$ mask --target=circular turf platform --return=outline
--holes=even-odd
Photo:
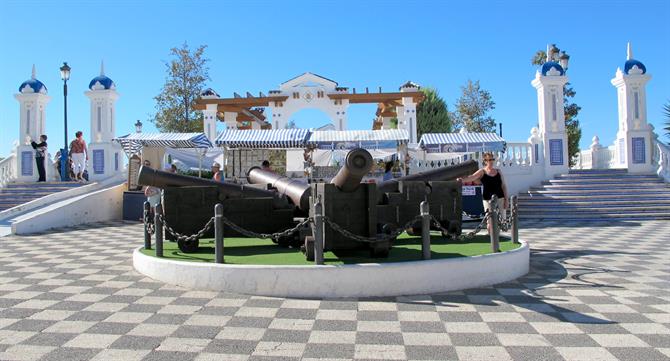
[[[522,241],[519,247],[499,253],[421,261],[327,265],[262,265],[224,264],[184,261],[166,258],[159,258],[144,253],[141,247],[134,250],[133,263],[137,271],[159,281],[188,288],[278,297],[319,298],[391,296],[435,293],[481,287],[513,280],[528,273],[530,251],[527,243]]]

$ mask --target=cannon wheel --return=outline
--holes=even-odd
[[[371,246],[370,251],[370,256],[373,258],[388,258],[390,252],[391,246],[391,242],[379,242]]]
[[[184,253],[194,253],[198,250],[199,246],[199,241],[200,240],[196,239],[195,240],[189,241],[178,240],[177,242],[179,250]]]
[[[315,257],[314,252],[314,237],[312,236],[306,236],[304,242],[304,250],[305,256],[307,261],[313,262]]]

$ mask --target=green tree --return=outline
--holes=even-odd
[[[285,129],[296,129],[297,127],[296,122],[294,120],[291,120],[285,125]]]
[[[452,128],[452,120],[445,101],[440,97],[438,92],[436,89],[427,87],[421,90],[424,94],[425,98],[417,107],[417,135],[419,139],[425,133],[436,133],[451,132]],[[396,128],[397,126],[397,118],[396,120]]]
[[[579,147],[579,143],[581,139],[582,133],[577,115],[582,108],[572,101],[572,98],[576,95],[576,91],[572,88],[569,82],[563,87],[565,124],[568,141],[569,164],[571,168],[576,162],[576,157],[580,150]],[[530,62],[534,65],[541,65],[545,63],[546,59],[546,51],[540,50],[535,53]],[[561,49],[556,48],[556,55]]]
[[[208,73],[209,69],[207,65],[209,59],[205,58],[204,53],[206,46],[202,45],[192,51],[186,42],[180,47],[170,49],[171,60],[166,63],[166,79],[160,93],[154,98],[156,102],[156,112],[150,120],[154,123],[159,130],[165,132],[201,132],[203,128],[203,113],[193,109],[195,102],[203,89],[206,81],[210,80]]]
[[[469,132],[495,132],[496,122],[488,113],[495,108],[495,103],[492,99],[491,93],[481,88],[479,81],[468,80],[467,84],[461,87],[462,94],[456,103],[455,123],[457,129],[465,128]]]

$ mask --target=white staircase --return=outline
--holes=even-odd
[[[670,219],[670,184],[666,183],[655,174],[630,174],[624,169],[607,169],[605,170],[574,170],[543,183],[541,187],[531,188],[526,194],[519,194],[519,217],[523,220],[563,220],[596,221]]]
[[[71,182],[42,182],[38,183],[11,183],[0,189],[0,212],[26,203],[45,196],[59,192],[79,187],[83,183]]]

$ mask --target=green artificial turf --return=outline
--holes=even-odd
[[[314,263],[306,261],[304,254],[299,249],[281,247],[268,240],[252,238],[225,238],[224,243],[224,262],[230,264],[265,265],[308,265]],[[368,250],[361,250],[340,252],[336,255],[332,252],[326,252],[324,256],[325,264],[335,265],[342,264],[400,262],[421,260],[421,238],[402,234],[394,243],[388,258],[370,258]],[[435,233],[431,238],[431,245],[432,259],[439,259],[472,256],[491,253],[490,238],[486,235],[479,235],[471,239],[460,242],[447,239]],[[164,242],[164,257],[173,260],[201,262],[214,262],[214,248],[213,239],[200,240],[200,247],[197,253],[183,253],[178,248],[176,242]],[[500,247],[502,252],[520,247],[507,239],[501,238]],[[150,250],[141,249],[145,255],[155,256],[155,247]]]

